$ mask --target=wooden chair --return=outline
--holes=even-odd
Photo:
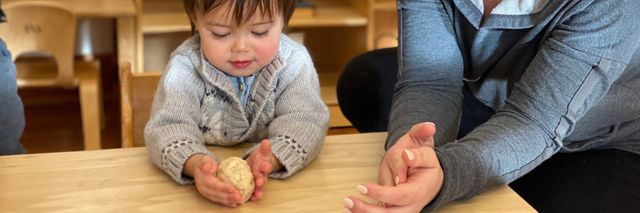
[[[126,63],[121,65],[120,70],[121,101],[122,143],[123,148],[144,146],[144,127],[149,119],[152,103],[158,83],[163,73],[160,72],[131,73],[131,64]]]
[[[14,2],[2,5],[7,17],[7,23],[0,24],[0,37],[4,39],[13,55],[14,62],[21,55],[36,53],[44,53],[51,56],[55,63],[40,60],[16,61],[18,88],[31,87],[62,87],[67,88],[78,87],[81,107],[84,143],[84,149],[101,149],[101,128],[102,124],[101,85],[99,63],[95,62],[74,61],[74,49],[76,30],[76,17],[73,12],[61,5],[49,2],[39,2],[25,1],[23,2]]]

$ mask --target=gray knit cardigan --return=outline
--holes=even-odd
[[[273,172],[269,177],[276,178],[286,178],[297,172],[312,161],[319,154],[328,126],[329,112],[321,98],[318,77],[311,59],[306,49],[285,35],[281,35],[280,46],[277,55],[271,63],[258,72],[250,93],[246,108],[243,108],[229,77],[210,64],[203,54],[197,34],[184,42],[173,52],[165,73],[159,82],[153,103],[150,119],[145,128],[145,143],[150,157],[155,165],[164,171],[180,184],[192,184],[194,179],[182,174],[183,167],[187,159],[194,154],[206,154],[218,158],[207,150],[204,144],[225,146],[229,146],[244,142],[257,143],[246,151],[243,157],[247,157],[262,139],[269,139],[275,156],[283,166],[282,170]]]

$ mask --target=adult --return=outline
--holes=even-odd
[[[357,187],[359,192],[386,204],[382,206],[365,202],[354,197],[344,198],[346,210],[356,212],[399,210],[406,212],[435,209],[450,201],[469,198],[494,186],[508,183],[540,212],[568,211],[577,212],[608,211],[619,212],[640,210],[640,121],[640,13],[640,3],[633,1],[561,0],[557,1],[541,0],[506,1],[484,0],[398,0],[399,24],[398,75],[389,119],[387,149],[379,170],[379,184],[364,184]],[[470,120],[482,120],[467,133],[461,128]],[[470,105],[468,100],[478,102]]]
[[[0,38],[0,155],[19,154],[25,153],[25,149],[19,142],[22,135],[25,122],[24,117],[23,106],[20,98],[17,93],[16,68],[6,44]],[[6,21],[6,17],[0,8],[0,23]]]

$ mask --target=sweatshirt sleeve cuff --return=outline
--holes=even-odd
[[[436,150],[437,156],[444,174],[443,184],[438,195],[423,209],[428,212],[432,212],[452,200],[451,190],[452,186],[452,179],[448,165],[450,165],[447,157]]]
[[[193,178],[185,175],[184,176],[182,172],[187,159],[192,156],[196,154],[203,154],[208,155],[215,159],[217,159],[213,154],[209,152],[203,144],[191,140],[185,139],[180,139],[182,140],[177,140],[165,146],[161,153],[161,161],[162,169],[177,182],[184,185],[189,184],[193,184],[194,182]]]
[[[462,158],[457,157],[454,153],[454,150],[446,149],[440,149],[436,148],[436,152],[439,161],[444,173],[444,178],[442,187],[439,193],[424,209],[430,212],[433,211],[450,202],[461,198],[465,198],[464,194],[474,194],[464,192],[478,191],[472,189],[475,176],[473,173],[473,166],[469,164],[467,160]]]

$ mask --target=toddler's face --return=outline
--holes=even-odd
[[[196,27],[199,33],[202,47],[204,54],[209,62],[217,68],[230,75],[235,76],[248,76],[254,74],[267,65],[273,60],[278,50],[280,37],[283,27],[283,23],[281,15],[275,14],[273,18],[263,17],[263,13],[258,9],[251,19],[244,24],[235,27],[232,20],[229,5],[219,7],[205,15],[200,14],[196,16]]]

